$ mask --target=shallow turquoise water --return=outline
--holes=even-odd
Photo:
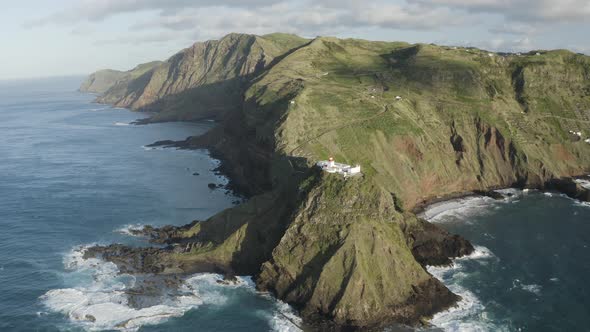
[[[117,322],[101,324],[80,320],[79,312],[89,312],[96,316],[113,308],[113,301],[120,301],[120,289],[129,286],[130,279],[111,274],[110,266],[88,267],[76,262],[76,248],[94,243],[105,244],[119,242],[136,245],[147,245],[142,241],[120,233],[127,225],[181,225],[196,219],[203,219],[231,205],[235,198],[221,190],[211,191],[206,185],[211,182],[220,183],[224,181],[210,171],[216,167],[216,161],[210,159],[205,151],[179,151],[171,149],[148,150],[141,147],[162,139],[180,139],[205,132],[212,123],[172,123],[143,126],[129,126],[140,114],[91,103],[93,96],[75,92],[81,77],[31,81],[0,82],[0,129],[1,135],[0,151],[0,331],[71,331],[113,328]],[[170,319],[152,319],[145,322],[160,324],[142,327],[146,331],[169,331],[194,330],[196,326],[201,331],[266,331],[282,326],[277,314],[287,308],[262,294],[257,294],[247,282],[233,289],[225,289],[215,285],[215,275],[205,275],[203,280],[195,280],[199,294],[189,294],[185,300],[191,303],[178,310],[180,299],[161,299],[177,313]],[[134,316],[123,306],[114,311],[122,320]]]

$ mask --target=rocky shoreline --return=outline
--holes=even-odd
[[[564,128],[585,115],[563,109],[563,96],[571,98],[571,105],[586,105],[588,59],[564,52],[550,52],[541,58],[524,56],[492,62],[486,52],[457,52],[434,45],[410,45],[319,37],[312,40],[281,34],[262,36],[231,34],[218,41],[199,43],[176,54],[173,60],[147,70],[144,81],[116,81],[100,100],[136,110],[158,111],[148,122],[215,118],[219,124],[204,135],[177,142],[164,140],[151,145],[184,149],[207,149],[211,156],[222,161],[217,171],[229,177],[229,188],[249,199],[243,203],[204,220],[178,228],[146,228],[139,233],[165,248],[95,247],[87,253],[120,264],[121,270],[167,276],[209,271],[230,275],[253,275],[258,290],[267,291],[294,307],[308,324],[322,330],[379,329],[395,322],[421,326],[428,317],[455,304],[458,298],[423,268],[427,265],[444,265],[475,250],[469,242],[415,216],[426,203],[471,194],[500,198],[493,190],[509,186],[558,190],[576,199],[588,200],[588,191],[570,177],[589,172],[588,144],[567,139]],[[330,156],[363,166],[363,176],[347,179],[319,171],[313,164]],[[398,86],[406,86],[405,96],[399,100]],[[210,58],[209,49],[215,49],[218,55]]]
[[[163,277],[155,284],[163,282],[172,290],[184,277],[195,273],[210,272],[224,275],[229,284],[236,274],[244,273],[230,263],[219,261],[214,258],[195,261],[188,263],[169,259],[170,255],[191,253],[209,250],[212,244],[205,238],[196,235],[190,236],[185,235],[204,221],[194,221],[186,225],[178,227],[166,226],[158,229],[148,225],[141,229],[130,231],[132,235],[144,237],[153,243],[167,245],[163,248],[130,248],[115,244],[109,246],[89,248],[84,258],[96,257],[115,263],[122,273],[159,276]],[[471,254],[475,249],[465,238],[450,234],[439,227],[421,219],[417,219],[418,227],[414,226],[404,229],[414,258],[422,266],[444,266],[452,263],[452,259]],[[362,324],[363,329],[378,330],[389,324],[428,324],[422,319],[451,307],[461,299],[450,291],[434,277],[414,286],[412,294],[404,303],[389,309],[391,315],[382,318],[379,323]],[[214,152],[215,148],[206,144],[207,139],[190,137],[183,141],[161,141],[153,143],[149,147],[163,147],[185,149],[197,149],[212,148],[212,156],[222,161],[217,171],[228,177],[232,183],[232,170],[228,166],[228,161],[220,151]],[[305,306],[296,302],[290,302],[302,312],[307,328],[322,330],[354,330],[360,327],[357,323],[338,323],[322,314],[304,311]],[[573,198],[586,201],[590,200],[589,190],[576,183],[574,178],[553,179],[535,188],[559,191]],[[436,198],[415,207],[412,211],[416,215],[427,206],[436,202],[476,195],[500,199],[504,197],[493,189],[484,191],[480,190],[458,193]],[[281,298],[279,292],[272,283],[268,284],[263,276],[256,274],[255,278],[258,288],[263,291],[269,291]],[[140,286],[135,296],[140,299],[144,289],[153,289],[149,286]],[[231,189],[238,191],[242,187],[234,184]]]

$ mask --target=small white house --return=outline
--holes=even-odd
[[[589,138],[584,141],[589,144],[590,144],[590,138]]]
[[[291,105],[294,105],[295,103],[294,99],[293,101],[292,99],[290,102]]]
[[[403,98],[400,96],[396,96],[395,98],[396,100],[400,100]]]
[[[489,58],[490,57],[494,57],[494,54],[492,53],[488,53]]]

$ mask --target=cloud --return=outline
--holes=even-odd
[[[534,44],[530,38],[524,37],[525,38],[509,39],[498,38],[488,41],[479,43],[479,45],[477,46],[487,49],[498,51],[510,51],[515,52],[522,51],[526,51],[530,50],[534,48]]]
[[[41,26],[53,23],[73,23],[83,21],[88,21],[97,22],[119,14],[130,13],[142,11],[155,11],[169,15],[186,8],[198,8],[212,6],[243,7],[252,8],[271,4],[276,2],[276,0],[250,0],[246,1],[240,0],[80,0],[76,6],[58,11],[50,15],[24,23],[24,27],[30,27]]]
[[[539,30],[534,26],[529,24],[515,23],[509,24],[505,23],[502,25],[494,26],[489,29],[490,32],[497,34],[521,35],[531,35]]]
[[[135,31],[161,29],[177,31],[198,30],[199,37],[219,36],[224,33],[237,31],[241,32],[260,33],[275,31],[293,32],[304,35],[313,36],[320,34],[335,34],[346,29],[351,30],[371,29],[376,28],[410,30],[432,30],[442,27],[456,26],[466,22],[465,18],[456,16],[450,11],[444,8],[425,8],[420,5],[409,4],[402,2],[396,4],[389,1],[374,1],[370,3],[352,0],[337,1],[331,0],[310,0],[306,1],[291,1],[279,2],[257,8],[252,8],[217,6],[197,8],[188,8],[171,13],[164,13],[153,19],[146,19],[133,25],[131,29]]]
[[[556,23],[583,22],[590,14],[590,0],[563,0],[559,1],[545,0],[78,0],[74,5],[27,23],[27,27],[33,27],[54,24],[74,27],[70,30],[80,35],[104,21],[117,15],[128,14],[125,18],[129,18],[129,31],[116,38],[97,42],[104,44],[129,43],[133,44],[150,43],[162,43],[173,40],[195,39],[199,40],[217,38],[230,32],[239,32],[261,34],[277,31],[289,32],[307,36],[350,34],[350,32],[399,30],[415,32],[434,32],[449,31],[453,28],[478,29],[482,39],[479,44],[495,50],[502,49],[519,50],[533,46],[533,40]]]
[[[99,40],[94,43],[99,46],[123,44],[126,45],[157,44],[160,44],[172,42],[178,42],[179,39],[186,39],[187,44],[190,39],[190,36],[180,36],[176,34],[169,32],[158,32],[160,33],[143,34],[139,35],[135,34],[124,35],[116,38],[106,39]]]
[[[553,0],[415,0],[423,5],[438,6],[455,9],[460,9],[475,13],[492,14],[498,14],[504,17],[507,21],[548,22],[567,22],[572,20],[581,21],[587,20],[588,15],[590,15],[590,3],[586,0],[561,0],[557,1]]]

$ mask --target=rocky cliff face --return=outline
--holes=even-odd
[[[197,43],[173,56],[148,72],[129,81],[124,81],[114,85],[98,98],[99,102],[111,104],[130,109],[156,112],[155,121],[191,120],[207,118],[219,118],[225,113],[239,108],[243,92],[250,80],[265,69],[275,58],[307,42],[305,39],[291,35],[279,34],[268,35],[263,37],[243,34],[230,34],[221,39]]]
[[[90,75],[81,85],[79,89],[81,92],[85,92],[101,94],[105,93],[109,89],[118,81],[123,78],[125,74],[121,71],[109,70],[100,70]]]
[[[224,170],[231,177],[234,187],[252,197],[248,202],[203,221],[185,227],[145,232],[172,245],[169,249],[146,252],[99,248],[90,252],[142,271],[162,273],[196,272],[206,270],[255,275],[258,288],[268,290],[298,308],[307,321],[323,329],[356,328],[376,328],[392,322],[416,323],[456,302],[457,298],[425,271],[423,264],[449,264],[449,258],[468,254],[474,249],[468,242],[418,218],[410,212],[425,202],[452,194],[511,186],[566,188],[573,197],[585,198],[589,192],[562,178],[587,173],[590,169],[590,144],[570,136],[569,130],[581,131],[590,137],[590,59],[564,51],[545,52],[541,55],[492,55],[476,49],[454,49],[437,46],[318,38],[308,43],[293,43],[293,38],[230,35],[220,41],[199,44],[180,53],[154,71],[144,87],[115,101],[121,105],[149,109],[148,104],[160,109],[154,120],[169,121],[171,114],[187,120],[216,114],[222,124],[202,137],[190,138],[174,145],[184,148],[208,148],[224,161]],[[363,176],[345,179],[337,175],[321,174],[312,164],[329,157],[362,166]],[[234,87],[241,94],[224,100],[230,107],[210,108],[209,100],[196,93],[210,84]],[[174,105],[194,105],[179,112]],[[213,99],[226,95],[223,89]],[[104,102],[113,95],[107,91]]]
[[[101,98],[115,86],[126,86],[132,84],[130,83],[147,73],[150,73],[153,69],[161,64],[160,60],[148,63],[139,65],[133,69],[128,71],[120,71],[107,69],[98,71],[90,75],[81,85],[79,90],[82,92],[96,93],[101,95]]]

